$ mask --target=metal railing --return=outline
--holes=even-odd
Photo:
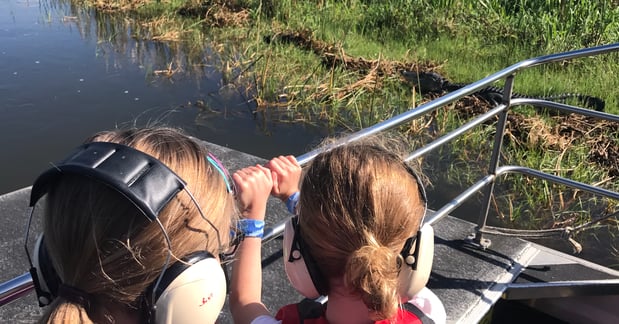
[[[478,116],[454,130],[411,153],[406,160],[409,161],[420,157],[455,139],[494,117],[498,117],[488,173],[471,186],[430,216],[425,219],[425,223],[432,225],[442,219],[476,193],[483,190],[484,195],[475,238],[475,242],[485,247],[489,243],[483,237],[495,183],[498,176],[510,173],[518,173],[539,178],[606,197],[619,200],[619,193],[521,166],[499,165],[499,159],[502,146],[508,112],[511,107],[526,105],[547,107],[570,113],[574,113],[619,123],[619,116],[546,100],[523,98],[511,98],[515,74],[521,70],[549,63],[619,51],[619,43],[607,45],[543,56],[522,61],[480,80],[406,112],[352,134],[331,146],[335,147],[356,141],[370,135],[388,130],[427,114],[491,85],[498,80],[505,80],[502,102],[492,109]],[[26,273],[0,285],[0,306],[17,299],[31,291],[34,287],[29,273]],[[285,219],[265,230],[263,242],[267,242],[282,235],[287,219]],[[324,149],[317,149],[296,157],[300,164],[305,165]]]
[[[432,112],[442,107],[455,102],[488,86],[501,79],[505,79],[502,103],[450,132],[411,153],[406,160],[409,161],[425,155],[496,116],[500,117],[497,124],[488,174],[464,191],[425,220],[425,222],[431,225],[446,216],[474,194],[485,188],[485,196],[483,200],[483,207],[478,222],[478,233],[476,239],[479,244],[483,241],[481,233],[485,227],[495,180],[498,176],[508,173],[522,173],[565,185],[588,192],[619,200],[619,193],[523,167],[517,166],[499,166],[499,157],[505,132],[505,124],[510,107],[526,105],[545,107],[619,123],[619,116],[612,114],[591,110],[546,100],[523,98],[511,98],[514,78],[516,73],[525,69],[541,65],[565,60],[599,55],[612,52],[619,52],[619,43],[606,45],[538,57],[522,61],[480,80],[420,106],[352,134],[331,146],[344,145],[371,135],[388,130]],[[282,234],[287,218],[265,231],[263,241],[268,241],[278,237]],[[304,165],[310,162],[323,149],[317,149],[296,157],[300,164]]]

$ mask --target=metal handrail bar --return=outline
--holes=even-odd
[[[509,109],[513,106],[524,105],[544,106],[618,122],[619,117],[608,114],[543,100],[518,98],[512,100],[511,95],[514,75],[518,71],[543,64],[588,56],[592,56],[619,50],[619,43],[594,47],[542,56],[525,60],[511,66],[441,97],[379,123],[356,132],[327,147],[316,149],[297,157],[299,164],[303,166],[310,162],[314,157],[325,150],[356,141],[370,135],[391,129],[405,122],[415,119],[475,92],[501,79],[506,79],[502,104],[470,121],[426,146],[414,152],[407,160],[421,156],[443,144],[453,139],[494,116],[500,116],[495,137],[490,173],[477,182],[440,209],[424,222],[432,224],[452,211],[472,195],[485,187],[490,186],[486,194],[487,207],[489,202],[497,172],[518,172],[519,170],[498,166],[498,156],[501,140],[504,133],[504,123]],[[0,306],[19,298],[33,288],[32,278],[29,273],[25,273],[0,285]],[[262,241],[267,242],[281,235],[289,217],[266,229]],[[485,218],[480,216],[480,226],[485,225]],[[580,189],[588,191],[590,186],[578,184],[584,186]]]
[[[519,172],[517,166],[502,166],[497,169],[495,174],[491,175],[487,175],[468,188],[430,216],[427,217],[424,223],[432,225],[449,214],[467,200],[471,196],[476,193],[495,179],[500,174],[511,172]],[[496,115],[507,107],[504,105],[500,105],[485,113],[459,127],[459,128],[451,132],[415,151],[404,160],[411,161],[424,155],[471,129],[475,127]],[[580,114],[611,121],[619,122],[619,116],[602,112],[594,111],[564,104],[545,100],[524,98],[511,99],[511,107],[523,105],[540,106],[557,109],[563,111]],[[610,198],[619,199],[618,193],[594,187],[548,174],[542,175],[537,174],[534,169],[524,168],[528,171],[520,171],[520,173],[524,173],[541,178],[560,183],[585,191],[602,195]],[[563,183],[563,179],[571,182],[569,183]]]
[[[456,138],[471,129],[481,124],[494,116],[507,107],[504,105],[500,105],[466,123],[457,129],[435,140],[414,152],[404,160],[409,161],[425,154]],[[270,227],[265,229],[262,241],[264,243],[268,242],[276,238],[282,234],[284,230],[286,222],[291,218],[289,216]],[[297,160],[302,166],[307,164],[319,153],[323,150],[315,150],[298,157]],[[334,145],[335,146],[344,144],[341,142]],[[363,136],[371,135],[375,133],[368,133]],[[344,142],[347,143],[353,142],[352,140]],[[418,115],[409,114],[418,117]]]
[[[501,79],[511,77],[517,72],[523,69],[547,63],[606,53],[619,50],[619,43],[612,44],[577,50],[563,53],[547,55],[522,61],[471,84],[384,121],[363,129],[344,138],[330,146],[313,150],[297,157],[297,161],[302,166],[307,164],[322,151],[337,146],[353,142],[363,138],[395,127],[405,122],[415,119],[475,92]],[[611,114],[590,110],[546,100],[523,98],[512,99],[508,98],[509,105],[502,104],[487,112],[418,150],[406,159],[408,161],[421,156],[458,136],[501,112],[511,106],[529,105],[549,107],[568,112],[572,112],[598,118],[615,121],[619,118]],[[468,189],[426,220],[428,221],[437,221],[464,202],[459,199],[466,199],[474,193]],[[263,238],[263,242],[271,241],[283,233],[288,217],[266,229]],[[486,177],[472,187],[477,188],[479,184],[483,183],[482,187],[492,182],[495,177]]]
[[[292,217],[286,217],[286,218],[280,221],[271,227],[265,228],[262,240],[263,243],[266,243],[280,236],[283,232],[285,228],[285,226],[286,222]]]
[[[420,148],[416,150],[410,155],[406,158],[405,157],[405,162],[408,162],[418,158],[428,153],[465,133],[477,126],[483,123],[505,110],[507,106],[502,104],[498,106],[479,116],[474,118],[456,129],[434,140]]]
[[[0,284],[0,307],[14,301],[29,293],[30,291],[34,289],[34,284],[31,276],[29,272],[26,273]]]
[[[504,136],[507,123],[508,111],[504,110],[498,113],[498,120],[496,124],[496,129],[493,143],[493,147],[488,168],[488,174],[496,176],[496,170],[499,166]],[[486,247],[490,245],[490,241],[482,237],[482,231],[485,227],[490,209],[491,200],[494,192],[495,181],[491,181],[485,188],[482,207],[479,214],[477,232],[475,233],[474,242],[482,246]],[[502,102],[509,109],[511,105],[512,98],[511,97],[514,79],[514,73],[506,78]]]
[[[493,182],[497,177],[504,174],[513,173],[523,174],[546,180],[590,193],[595,194],[609,198],[619,200],[619,193],[609,190],[593,186],[573,180],[564,178],[526,167],[518,166],[508,165],[497,168],[496,173],[487,175],[483,177],[475,183],[431,215],[423,223],[432,225],[449,214],[467,200],[471,196],[476,193],[481,189]]]
[[[615,122],[619,122],[619,115],[616,115],[598,111],[583,108],[569,105],[557,102],[538,99],[528,98],[515,98],[511,100],[511,106],[519,106],[526,105],[542,107],[548,108],[552,108],[569,113],[573,113]]]
[[[613,199],[619,200],[619,193],[573,180],[561,177],[526,167],[510,165],[502,166],[497,170],[496,177],[503,174],[512,173],[517,173],[524,174],[567,186],[598,195]]]
[[[547,55],[522,61],[493,74],[489,76],[429,102],[389,119],[358,131],[348,136],[332,146],[343,145],[360,139],[369,135],[375,134],[392,128],[398,125],[426,114],[475,92],[499,80],[513,75],[517,72],[524,69],[547,63],[563,61],[563,60],[596,55],[619,50],[619,43],[600,46],[554,54]],[[310,151],[296,158],[301,165],[306,164],[317,155],[325,149],[320,148]]]
[[[425,220],[424,219],[424,224],[432,225],[449,214],[463,203],[474,194],[478,193],[482,189],[488,185],[493,182],[496,176],[491,174],[485,176],[460,194],[444,205],[430,216],[427,216]]]

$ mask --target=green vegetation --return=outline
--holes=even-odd
[[[409,0],[289,1],[255,0],[219,1],[178,0],[164,1],[142,0],[71,0],[78,3],[83,2],[104,12],[121,13],[130,25],[131,37],[188,43],[186,47],[203,49],[207,36],[221,54],[222,66],[253,65],[245,76],[255,80],[256,97],[266,105],[280,102],[283,93],[295,108],[308,109],[316,104],[317,96],[328,106],[354,105],[358,101],[379,103],[389,101],[391,106],[410,106],[410,92],[389,96],[388,100],[368,100],[373,96],[381,98],[399,88],[389,86],[389,74],[384,91],[365,85],[360,88],[346,88],[367,76],[352,68],[325,64],[324,53],[369,60],[399,61],[413,66],[420,62],[432,61],[435,68],[453,82],[471,82],[526,58],[613,42],[619,39],[619,7],[616,0],[598,1],[561,1],[449,0],[429,1]],[[537,94],[581,91],[606,99],[610,112],[618,112],[619,90],[617,78],[606,71],[616,65],[616,54],[605,58],[580,61],[566,70],[550,67],[531,71],[519,76],[516,91]],[[322,48],[309,48],[301,41],[319,41]],[[383,118],[380,114],[366,121],[371,124]],[[276,37],[283,35],[301,35],[299,39]],[[347,95],[342,101],[343,94],[357,90],[361,93]],[[268,43],[265,38],[281,40]],[[336,114],[329,114],[328,118],[337,119]]]
[[[112,43],[130,37],[171,42],[173,51],[152,72],[170,76],[181,71],[199,73],[204,65],[205,47],[209,48],[208,64],[217,64],[224,75],[222,88],[231,84],[256,102],[257,111],[283,122],[315,123],[334,129],[357,130],[411,109],[438,96],[417,92],[399,74],[400,70],[435,71],[456,83],[472,82],[527,58],[615,42],[619,39],[619,2],[615,0],[594,1],[580,0],[391,0],[304,1],[244,0],[231,1],[67,0],[79,6],[92,6],[123,23],[125,31],[111,31],[108,21],[101,20],[97,27],[105,31],[99,38]],[[611,123],[596,123],[589,119],[550,115],[526,107],[516,109],[508,127],[503,158],[511,164],[519,164],[619,191],[619,126]],[[500,225],[536,228],[583,224],[592,218],[582,210],[592,210],[597,217],[614,214],[619,202],[595,199],[578,192],[524,178],[508,177],[502,183],[517,186],[518,190],[496,195],[494,216]],[[604,98],[607,112],[619,114],[619,52],[608,55],[530,69],[516,76],[515,92],[539,95],[576,92]],[[483,174],[490,155],[486,142],[494,133],[494,125],[486,125],[476,132],[445,147],[425,160],[433,183],[468,186]],[[471,97],[401,129],[421,144],[460,125],[472,116],[472,108],[487,109],[489,103]],[[617,219],[603,222],[613,233],[619,233]]]

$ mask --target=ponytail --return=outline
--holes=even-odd
[[[377,321],[392,318],[397,312],[399,301],[397,293],[399,266],[401,256],[388,247],[380,245],[371,235],[366,235],[370,238],[368,244],[360,248],[352,253],[347,263],[344,278],[346,286],[357,290],[368,309],[373,320]]]
[[[40,319],[39,324],[73,323],[88,324],[94,323],[89,316],[86,308],[82,304],[71,302],[58,296],[49,307],[49,311]]]

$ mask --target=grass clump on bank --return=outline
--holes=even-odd
[[[319,124],[334,129],[358,130],[413,108],[438,96],[417,91],[400,76],[400,70],[438,72],[453,83],[470,83],[527,58],[614,42],[619,38],[619,3],[615,0],[600,1],[460,0],[403,0],[293,1],[289,0],[187,1],[71,0],[76,3],[84,3],[123,18],[132,37],[170,43],[179,50],[166,58],[167,64],[152,71],[200,71],[204,65],[216,65],[222,73],[222,87],[233,84],[255,102],[257,114],[263,112],[282,121]],[[597,124],[591,120],[577,120],[572,117],[547,115],[531,108],[518,108],[511,118],[504,159],[618,191],[619,138],[617,125]],[[619,53],[530,69],[516,76],[515,92],[537,95],[577,92],[605,99],[607,112],[619,114],[619,78],[612,71],[619,71]],[[558,196],[550,196],[546,186],[523,179],[510,182],[519,188],[519,196],[505,194],[496,198],[497,207],[507,206],[507,212],[497,211],[497,218],[508,224],[516,222],[529,228],[554,226],[584,220],[556,211],[568,205],[565,196],[575,197],[569,201],[582,201],[580,193],[561,190]],[[433,173],[434,181],[467,185],[483,172],[490,154],[485,144],[494,126],[483,126],[475,133],[444,148],[433,160],[437,168],[446,164],[453,171]],[[487,102],[473,97],[441,110],[417,125],[431,125],[432,136],[438,136],[489,107]],[[602,214],[616,209],[616,202],[601,202],[593,209]],[[538,211],[518,204],[532,202],[544,209]],[[421,134],[420,129],[405,129],[412,136]],[[536,216],[551,213],[552,222]]]

